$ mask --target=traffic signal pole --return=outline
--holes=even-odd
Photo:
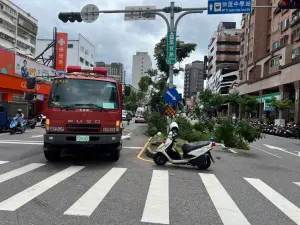
[[[198,13],[202,13],[209,8],[205,7],[195,8],[183,8],[175,6],[175,2],[171,2],[169,7],[167,7],[160,9],[152,9],[130,10],[99,10],[96,6],[92,5],[88,5],[83,8],[81,12],[63,12],[59,13],[59,19],[66,23],[67,21],[74,22],[76,21],[81,22],[82,20],[88,23],[94,22],[98,17],[100,13],[107,14],[132,13],[137,13],[137,12],[141,13],[145,16],[149,14],[154,14],[160,16],[166,22],[168,34],[171,32],[177,33],[177,29],[179,21],[185,16],[189,14]],[[176,62],[176,50],[174,52],[175,56],[173,56],[175,60],[171,62],[167,59],[169,66],[169,89],[174,87],[173,81],[174,65]],[[252,8],[276,8],[280,6],[252,6]],[[175,13],[183,12],[175,21]],[[170,22],[168,18],[161,12],[170,14]],[[167,45],[167,53],[169,59],[169,44]],[[176,35],[175,38],[176,40]],[[176,45],[175,48],[176,49]]]

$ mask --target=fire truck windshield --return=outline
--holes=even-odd
[[[93,80],[75,79],[69,79],[64,78],[60,79],[55,79],[52,86],[51,95],[49,102],[49,107],[68,107],[72,106],[72,108],[101,108],[106,110],[115,109],[119,108],[118,94],[117,87],[116,83],[110,82]]]

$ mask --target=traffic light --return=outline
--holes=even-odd
[[[78,22],[82,22],[82,19],[80,13],[70,12],[61,12],[60,14],[59,12],[58,18],[65,23],[69,21],[73,23],[73,22],[77,21]]]
[[[280,2],[279,0],[278,7],[281,9],[300,9],[300,0],[281,0]]]

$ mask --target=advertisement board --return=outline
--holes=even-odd
[[[41,79],[50,80],[52,76],[53,78],[55,75],[55,70],[51,68],[33,61],[24,57],[17,55],[15,55],[15,72],[16,76],[19,76],[23,78],[33,77],[37,77]]]
[[[0,73],[3,74],[10,75],[14,75],[14,71],[15,57],[14,53],[10,52],[0,48]]]
[[[68,38],[68,34],[66,33],[57,33],[56,53],[56,71],[64,71],[66,70],[67,58],[67,54]]]

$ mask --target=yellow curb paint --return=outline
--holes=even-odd
[[[153,137],[149,138],[149,139],[144,146],[137,156],[137,158],[141,160],[146,162],[150,162],[152,163],[155,161],[151,160],[145,159],[142,157],[141,156],[144,152],[146,150],[147,146],[150,142]],[[176,166],[176,165],[169,163],[166,164],[169,165]]]
[[[150,142],[152,138],[152,137],[148,139],[150,140],[147,141],[142,149],[137,156],[137,158],[143,161],[149,162],[153,163],[153,160],[150,160],[142,158],[141,156],[144,152],[146,150],[147,146]]]

